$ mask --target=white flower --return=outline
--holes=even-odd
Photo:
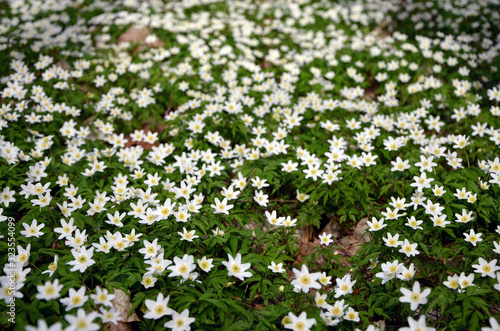
[[[104,306],[113,307],[113,305],[111,301],[115,298],[115,295],[111,294],[109,294],[107,289],[106,288],[102,289],[98,286],[97,288],[96,286],[96,294],[91,294],[90,296],[92,300],[94,300],[95,305],[96,304],[100,304]]]
[[[151,319],[158,319],[166,315],[172,315],[173,310],[167,307],[170,298],[168,295],[165,299],[163,293],[159,293],[157,297],[156,301],[148,299],[144,302],[146,306],[149,311],[144,315],[144,318]]]
[[[149,274],[150,273],[143,275],[143,276],[140,283],[147,289],[148,288],[154,287],[155,284],[157,280],[157,278],[152,275],[154,274]]]
[[[476,246],[477,242],[480,242],[484,239],[481,239],[482,234],[481,233],[477,233],[477,235],[472,228],[469,233],[463,233],[465,237],[465,241],[469,242],[475,246]]]
[[[5,187],[0,194],[0,204],[3,203],[5,207],[8,207],[10,203],[11,202],[15,202],[16,200],[14,197],[15,191],[11,190],[10,189],[9,187]]]
[[[214,210],[214,213],[221,213],[227,215],[229,214],[229,210],[233,208],[234,205],[230,204],[228,206],[228,202],[227,198],[225,198],[221,201],[217,198],[215,198],[214,201],[215,204],[211,204],[211,206]]]
[[[456,220],[454,221],[461,223],[468,223],[468,222],[473,220],[472,213],[473,213],[472,211],[468,212],[467,211],[466,209],[462,209],[462,213],[461,215],[457,213],[455,214]]]
[[[60,292],[63,288],[63,284],[59,285],[59,280],[55,278],[54,282],[47,281],[44,285],[38,285],[37,287],[38,293],[36,296],[37,299],[44,300],[48,300],[55,299],[59,298],[60,294]]]
[[[31,244],[27,244],[29,245],[25,249],[18,245],[17,248],[18,252],[17,257],[17,261],[21,263],[22,267],[26,266],[28,263],[29,258],[30,254]]]
[[[405,225],[410,227],[416,230],[418,229],[423,230],[423,228],[419,225],[423,223],[423,221],[421,220],[415,220],[417,219],[413,216],[409,217],[411,218],[407,218],[407,223],[405,223]]]
[[[457,274],[455,274],[455,275],[447,277],[447,281],[443,282],[444,285],[453,290],[458,288],[459,286],[459,279]]]
[[[344,316],[344,312],[348,307],[347,303],[346,305],[344,299],[338,301],[336,301],[333,306],[329,306],[328,308],[328,312],[330,313],[333,318],[338,319],[342,318]]]
[[[496,275],[497,280],[497,284],[494,285],[494,288],[498,291],[500,291],[500,272],[497,272]]]
[[[384,218],[382,218],[379,220],[378,220],[374,217],[372,217],[372,221],[367,221],[367,225],[369,226],[369,231],[372,232],[378,231],[382,229],[388,225],[384,223]]]
[[[399,234],[395,234],[394,237],[391,233],[387,233],[387,238],[382,238],[386,245],[386,246],[391,247],[396,247],[400,246],[403,242],[398,240],[399,238]]]
[[[191,272],[192,271],[196,268],[194,262],[194,256],[185,254],[181,260],[179,257],[174,257],[174,265],[168,267],[168,270],[170,270],[173,272],[168,275],[168,277],[182,276],[184,280],[188,279]]]
[[[225,231],[222,230],[218,227],[217,226],[215,230],[212,230],[212,232],[214,236],[215,237],[220,236],[224,236],[225,232]]]
[[[289,312],[288,315],[290,322],[284,325],[285,329],[290,329],[296,331],[305,331],[310,330],[311,327],[316,324],[316,320],[314,319],[307,319],[307,315],[306,312],[302,312],[298,317],[291,312]]]
[[[346,274],[342,279],[338,278],[336,280],[337,285],[335,288],[335,298],[339,298],[339,297],[347,294],[351,294],[353,291],[353,286],[355,285],[356,281],[357,280],[351,281],[351,274]]]
[[[430,183],[435,180],[432,178],[427,178],[427,174],[425,172],[421,172],[421,173],[420,177],[416,176],[414,176],[414,180],[415,182],[410,184],[410,186],[415,187],[417,188],[417,192],[422,192],[424,188],[429,188],[431,187]]]
[[[309,292],[310,288],[319,289],[321,288],[321,284],[317,281],[320,277],[320,273],[310,273],[306,265],[302,265],[302,267],[300,271],[294,268],[293,271],[296,277],[291,283],[294,287],[306,293]]]
[[[404,266],[403,265],[399,271],[399,275],[398,273],[397,278],[402,280],[404,281],[408,281],[412,279],[413,279],[414,276],[416,271],[415,267],[413,263],[411,263],[409,268],[407,268]]]
[[[474,272],[476,273],[480,273],[482,277],[488,276],[494,278],[495,278],[495,272],[499,270],[500,270],[500,267],[496,265],[497,261],[496,259],[492,260],[493,261],[488,262],[484,259],[480,257],[479,260],[479,264],[474,264],[471,266],[475,269]]]
[[[201,269],[206,272],[208,272],[212,269],[214,265],[212,264],[213,260],[214,259],[207,259],[206,256],[203,256],[201,260],[200,258],[198,261],[198,264]]]
[[[273,261],[271,261],[271,265],[267,267],[273,272],[276,273],[281,273],[285,272],[285,269],[283,269],[283,264],[281,263],[277,264]]]
[[[393,261],[394,262],[388,262],[381,264],[382,272],[378,272],[375,276],[376,277],[382,279],[382,285],[384,284],[390,280],[394,279],[399,272],[403,267],[403,263],[399,263],[398,259]]]
[[[500,329],[500,325],[499,322],[494,318],[496,317],[490,317],[489,321],[491,328],[489,327],[483,327],[482,326],[481,331],[497,331]]]
[[[139,253],[144,254],[144,259],[155,258],[161,248],[161,246],[157,244],[158,240],[158,238],[157,238],[152,242],[147,241],[149,240],[143,240],[144,248],[139,249]]]
[[[299,170],[298,169],[298,163],[296,162],[292,162],[292,160],[290,160],[286,163],[281,163],[282,169],[282,171],[284,171],[288,173]]]
[[[196,318],[189,317],[189,311],[190,310],[186,309],[181,313],[177,313],[177,312],[172,310],[172,320],[164,324],[164,327],[170,328],[174,331],[184,331],[191,330],[190,324],[194,322]]]
[[[359,322],[360,321],[359,312],[357,312],[351,307],[349,307],[344,316],[344,319],[347,320],[355,322]]]
[[[328,307],[328,305],[326,301],[327,297],[327,295],[326,293],[321,295],[318,290],[315,295],[315,302],[317,306],[317,307],[327,309]]]
[[[88,296],[85,295],[85,287],[83,286],[77,291],[72,288],[69,289],[69,293],[67,297],[60,299],[61,303],[67,306],[66,309],[68,311],[74,308],[82,307],[88,299]]]
[[[262,190],[261,191],[257,191],[256,189],[254,199],[260,206],[266,207],[268,202],[269,202],[269,198],[268,200],[269,195],[264,194]]]
[[[432,289],[426,288],[421,293],[419,281],[415,281],[412,291],[405,288],[401,288],[400,290],[404,296],[399,298],[400,302],[405,303],[410,303],[411,310],[415,311],[420,304],[427,304],[427,297],[430,293]]]
[[[403,161],[400,157],[397,157],[396,161],[391,161],[391,163],[393,166],[393,168],[391,168],[391,171],[404,171],[410,168],[411,166],[408,159]]]
[[[252,273],[246,270],[250,268],[251,264],[250,263],[246,263],[242,264],[241,261],[242,256],[239,252],[234,259],[229,253],[228,256],[228,261],[222,261],[222,264],[227,267],[228,272],[228,276],[234,276],[243,281],[245,277],[251,277]]]
[[[334,241],[331,239],[332,235],[333,234],[326,234],[326,232],[323,233],[323,234],[319,236],[319,237],[321,244],[323,244],[327,246]]]
[[[473,286],[474,276],[474,274],[469,274],[467,277],[463,271],[458,278],[458,282],[459,284],[461,289],[459,291],[460,293],[463,292],[466,287]]]
[[[66,321],[71,325],[65,328],[65,331],[90,331],[99,330],[100,326],[92,322],[98,317],[98,312],[92,312],[87,315],[83,308],[79,308],[77,312],[77,316],[67,315],[65,317]]]
[[[81,247],[79,251],[75,249],[72,249],[71,252],[75,260],[67,263],[69,265],[73,265],[73,268],[70,269],[72,272],[77,270],[83,273],[90,266],[96,263],[92,258],[93,254],[94,246],[87,250],[85,247]]]
[[[111,308],[110,310],[106,310],[103,306],[100,309],[102,321],[104,323],[112,323],[116,325],[118,325],[118,321],[121,321],[122,319],[119,312],[116,312],[115,308]]]
[[[410,317],[408,317],[408,321],[409,327],[404,327],[399,329],[399,331],[432,331],[436,330],[435,328],[426,326],[426,319],[425,315],[421,315],[418,321],[414,320]]]
[[[19,232],[27,238],[32,237],[39,237],[44,234],[40,230],[46,225],[42,223],[43,224],[37,225],[37,220],[35,219],[34,218],[30,226],[27,222],[22,224],[25,230]]]
[[[411,244],[410,243],[407,238],[406,240],[405,238],[404,243],[401,244],[401,248],[399,251],[399,252],[404,253],[409,257],[410,256],[414,256],[419,254],[420,252],[415,248],[419,245],[417,243]]]
[[[39,319],[37,322],[37,327],[31,326],[26,326],[26,331],[61,331],[62,329],[62,324],[59,322],[54,323],[54,324],[49,327],[44,319]]]
[[[298,189],[296,192],[297,194],[297,200],[301,202],[304,202],[309,199],[310,195],[308,195],[304,193],[300,193]]]
[[[319,279],[318,279],[320,283],[324,286],[329,285],[331,284],[331,280],[332,276],[327,276],[326,272],[322,272],[320,275]]]
[[[192,242],[194,238],[199,238],[199,236],[195,235],[195,230],[192,230],[188,232],[184,226],[183,228],[183,232],[178,232],[178,233],[181,237],[181,241],[187,241]]]
[[[42,274],[49,273],[49,277],[51,277],[57,269],[58,263],[58,257],[56,254],[54,257],[54,262],[51,262],[48,267],[48,270],[43,271]]]
[[[126,216],[126,213],[124,213],[120,214],[117,210],[113,215],[109,213],[107,215],[108,220],[104,222],[108,223],[106,224],[111,224],[116,226],[118,227],[122,227],[125,225],[122,223],[122,219]]]

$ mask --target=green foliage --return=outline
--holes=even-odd
[[[23,330],[44,322],[55,329],[76,327],[75,316],[86,319],[90,329],[102,329],[117,319],[103,314],[122,305],[121,319],[135,319],[132,327],[144,330],[162,330],[180,322],[196,330],[276,330],[285,328],[323,330],[328,326],[348,330],[384,325],[396,330],[425,315],[427,325],[442,330],[479,330],[499,319],[500,187],[500,128],[498,51],[499,5],[493,1],[436,1],[394,2],[379,0],[344,3],[324,1],[77,1],[0,2],[0,236],[0,262],[5,274],[0,280],[0,328]],[[421,298],[408,299],[407,290],[417,291]],[[15,302],[15,324],[7,303]],[[126,30],[140,30],[136,37],[126,37]]]

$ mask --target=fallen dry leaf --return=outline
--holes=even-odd
[[[108,331],[132,331],[133,329],[130,323],[120,322],[117,323],[119,324],[108,323],[107,328]]]
[[[114,293],[115,297],[112,301],[113,306],[117,312],[121,314],[122,322],[131,322],[140,321],[137,315],[134,311],[129,317],[129,313],[132,307],[132,303],[131,303],[129,295],[123,291],[115,288]]]
[[[353,229],[352,233],[339,239],[335,244],[339,246],[343,249],[346,256],[352,256],[358,251],[362,244],[367,242],[371,239],[369,235],[363,234],[368,227],[367,223],[368,219],[364,218],[358,222],[357,226]]]
[[[124,42],[139,43],[145,45],[149,47],[161,47],[165,44],[161,39],[157,39],[154,43],[146,43],[145,40],[149,33],[149,27],[140,27],[133,25],[128,28],[128,30],[118,37],[117,43],[118,45]]]

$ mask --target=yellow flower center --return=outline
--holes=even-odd
[[[77,329],[86,329],[87,327],[87,321],[85,319],[81,318],[82,319],[78,319],[76,325],[77,325]]]
[[[301,283],[305,285],[309,285],[311,283],[311,279],[310,279],[309,275],[303,275],[301,278]]]
[[[163,305],[157,305],[155,309],[155,313],[159,315],[162,315],[165,311],[165,309]]]
[[[55,287],[54,289],[53,285],[49,284],[51,285],[49,285],[45,288],[45,292],[47,295],[51,295],[55,293]]]

